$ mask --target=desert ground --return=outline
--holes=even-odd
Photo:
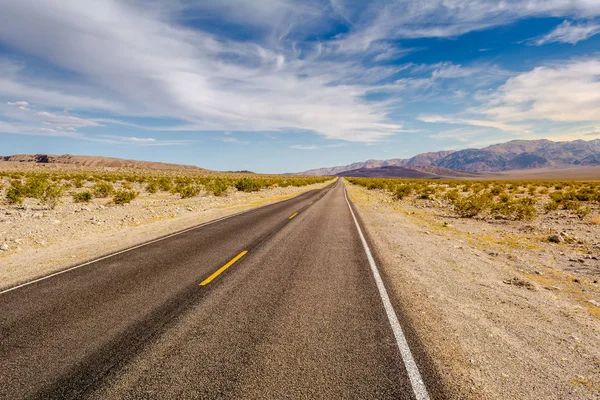
[[[415,191],[399,200],[390,191],[347,183],[349,194],[355,203],[382,262],[382,267],[407,324],[413,327],[414,332],[453,398],[486,399],[600,399],[600,283],[600,222],[598,202],[587,202],[584,214],[559,208],[548,212],[543,210],[546,195],[539,195],[534,217],[519,220],[516,215],[494,216],[488,213],[461,219],[444,195],[453,189],[444,187],[435,194],[425,193],[423,187],[444,186],[433,182],[419,183],[415,181]],[[510,196],[529,196],[529,192],[518,183]],[[557,191],[563,184],[553,183],[549,192]]]

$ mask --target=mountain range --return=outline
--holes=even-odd
[[[480,149],[467,149],[456,151],[446,151],[423,153],[407,159],[369,160],[348,165],[308,170],[301,173],[307,175],[374,176],[400,176],[413,177],[414,173],[423,172],[445,177],[458,176],[456,171],[461,171],[471,174],[542,168],[562,168],[576,166],[585,166],[600,165],[600,138],[588,141],[578,140],[567,142],[558,142],[542,139],[540,140],[516,140],[500,144],[496,144]],[[391,169],[386,167],[404,167],[404,169]],[[375,169],[375,171],[365,171],[369,169]]]

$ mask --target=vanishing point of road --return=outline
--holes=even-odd
[[[307,192],[295,198],[214,221],[0,293],[0,399],[63,399],[74,398],[97,399],[238,399],[426,399],[437,396],[426,384],[434,380],[416,351],[416,339],[406,340],[394,309],[395,299],[388,297],[382,277],[340,179],[324,189]]]

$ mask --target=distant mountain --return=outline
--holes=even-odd
[[[365,169],[379,168],[385,166],[424,167],[439,167],[454,171],[481,172],[494,172],[543,168],[563,168],[575,166],[587,166],[600,165],[600,138],[589,141],[579,140],[568,142],[556,142],[544,140],[517,140],[501,144],[496,144],[480,149],[468,149],[457,151],[445,151],[420,154],[409,159],[371,160],[365,162],[330,168],[324,168],[306,171],[301,174],[314,175],[337,175],[344,172]],[[432,171],[422,170],[436,175],[451,176],[449,171]]]
[[[131,168],[169,170],[192,170],[203,171],[204,169],[194,166],[157,162],[130,160],[115,158],[96,156],[59,155],[41,154],[32,155],[28,154],[20,154],[9,156],[0,156],[0,161],[45,164],[63,164],[80,166],[97,167]]]
[[[556,142],[545,140],[517,140],[502,144],[492,145],[482,149],[467,149],[456,152],[436,161],[435,165],[447,168],[466,171],[489,172],[530,169],[549,167],[557,168],[584,165],[600,165],[600,139],[587,141],[577,140],[570,142]]]
[[[337,176],[354,177],[395,177],[406,178],[429,179],[436,179],[456,177],[463,177],[474,176],[476,175],[459,171],[455,171],[444,168],[431,166],[423,167],[386,166],[370,168],[362,168],[338,173]]]
[[[400,159],[398,158],[386,160],[368,160],[364,162],[359,162],[344,166],[340,166],[329,168],[323,168],[310,170],[300,173],[303,175],[314,175],[318,176],[331,175],[336,175],[345,171],[356,170],[366,168],[376,168],[390,166],[426,167],[431,165],[436,161],[453,153],[455,151],[441,151],[437,152],[424,153],[408,159]]]

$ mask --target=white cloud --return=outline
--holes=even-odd
[[[9,102],[6,104],[13,106],[25,107],[29,107],[29,103],[25,101],[18,101],[14,102]]]
[[[600,121],[600,59],[593,58],[589,59],[579,59],[536,68],[531,71],[520,74],[511,78],[492,95],[487,103],[479,111],[495,120],[506,121],[540,120],[577,122],[582,121]]]
[[[471,76],[476,74],[480,72],[480,68],[464,67],[459,64],[454,64],[445,62],[447,63],[441,63],[436,65],[434,70],[432,73],[432,79],[448,79],[463,78]]]
[[[492,128],[507,132],[521,133],[525,133],[528,131],[529,127],[522,125],[516,125],[514,124],[491,120],[470,118],[464,118],[450,117],[438,115],[426,115],[418,117],[418,119],[424,122],[431,123],[439,123],[452,124],[469,125],[481,127]]]
[[[457,36],[470,32],[511,23],[522,18],[548,16],[568,16],[582,18],[588,18],[600,15],[600,2],[593,0],[435,0],[422,1],[418,0],[404,0],[392,1],[378,0],[370,1],[368,10],[361,9],[364,3],[351,1],[337,0],[335,10],[346,16],[355,29],[340,41],[342,47],[359,51],[366,51],[372,44],[385,39],[404,38],[449,37]]]
[[[319,146],[313,145],[292,145],[288,147],[292,149],[305,150],[319,150],[320,148]]]
[[[583,41],[595,35],[600,33],[600,25],[592,23],[586,23],[574,24],[566,20],[559,25],[551,32],[543,36],[529,40],[527,44],[540,46],[541,45],[558,42],[563,43],[568,43],[574,45],[581,41]]]
[[[130,137],[126,137],[125,136],[124,141],[127,141],[135,143],[155,143],[156,141],[156,139],[152,138],[146,138]]]
[[[538,137],[546,136],[556,138],[571,139],[584,136],[591,131],[594,132],[600,121],[600,58],[587,58],[552,64],[536,68],[530,71],[519,74],[510,78],[496,90],[478,97],[481,104],[454,115],[423,115],[417,118],[424,122],[435,124],[456,124],[492,128],[521,136]]]
[[[46,111],[41,111],[43,112],[38,112],[33,115],[45,125],[53,126],[58,129],[75,129],[85,127],[91,127],[100,126],[97,122],[88,119],[84,119],[72,116],[51,113]]]
[[[339,84],[348,73],[356,74],[351,64],[338,64],[326,71],[322,71],[319,62],[259,45],[218,39],[207,33],[178,26],[125,3],[106,1],[55,2],[47,0],[20,0],[4,3],[0,21],[0,38],[18,48],[82,75],[109,88],[127,103],[142,105],[142,113],[183,119],[201,130],[252,130],[261,131],[297,129],[315,131],[331,138],[355,141],[374,141],[393,134],[400,126],[388,120],[386,105],[362,99],[369,89],[365,84]],[[7,91],[0,81],[0,94]],[[29,12],[33,6],[37,13]]]

